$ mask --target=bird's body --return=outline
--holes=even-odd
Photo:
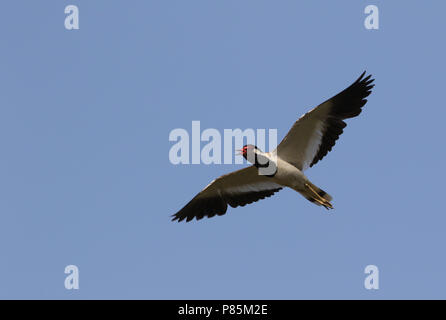
[[[271,181],[281,186],[290,188],[298,192],[310,201],[329,209],[333,208],[329,201],[333,198],[324,191],[312,184],[302,171],[297,168],[297,167],[282,159],[277,155],[273,153],[263,153],[254,146],[251,147],[255,150],[254,152],[264,157],[266,161],[274,163],[273,168],[275,169],[274,174],[266,175]],[[249,160],[249,148],[245,157]],[[255,158],[254,156],[253,164],[256,165]],[[260,170],[258,174],[261,174]]]
[[[273,181],[279,184],[293,189],[299,192],[304,189],[305,184],[308,180],[302,171],[301,171],[292,165],[278,157],[277,158],[277,170],[276,174],[272,177]]]
[[[306,181],[309,180],[305,176],[302,171],[297,168],[286,161],[281,159],[280,157],[268,152],[269,153],[264,153],[257,151],[259,153],[263,156],[270,161],[274,163],[274,170],[273,174],[267,175],[272,181],[280,185],[291,188],[297,191],[302,190]],[[255,165],[255,161],[253,164]],[[258,173],[261,174],[261,172]]]
[[[245,145],[241,151],[241,155],[254,165],[249,167],[226,174],[214,180],[190,201],[185,207],[175,214],[173,220],[181,221],[185,219],[189,221],[195,218],[199,220],[205,216],[209,217],[226,214],[228,204],[232,207],[242,206],[271,196],[284,187],[288,187],[300,193],[308,200],[327,209],[332,209],[331,196],[310,182],[303,172],[321,160],[332,148],[346,126],[343,120],[355,117],[361,113],[361,109],[368,100],[364,99],[370,94],[373,87],[371,76],[364,77],[365,71],[351,86],[313,109],[296,121],[288,133],[276,149],[271,152],[262,152],[254,145]]]

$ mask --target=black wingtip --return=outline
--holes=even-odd
[[[180,217],[176,214],[170,216],[172,217],[171,221],[175,222],[176,221],[181,222],[182,218],[181,220]]]
[[[374,79],[371,79],[372,75],[373,74],[370,74],[366,76],[367,73],[367,72],[365,69],[362,74],[359,76],[355,82],[357,83],[362,82],[370,82],[370,83],[374,81]],[[364,78],[365,75],[366,77]]]
[[[372,74],[368,74],[364,79],[364,77],[367,73],[367,72],[365,69],[364,71],[355,82],[357,82],[366,83],[367,85],[372,83],[375,79],[372,78]]]
[[[367,71],[365,69],[363,72],[359,77],[357,81],[359,81],[363,78]]]
[[[180,212],[178,213],[170,216],[172,217],[171,221],[174,222],[176,222],[181,223],[184,219],[186,223],[192,221],[194,218],[194,216],[181,215]],[[197,221],[200,220],[199,218],[195,217]]]

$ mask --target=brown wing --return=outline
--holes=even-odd
[[[173,221],[177,220],[180,221],[186,219],[186,223],[195,217],[198,221],[206,216],[210,218],[216,215],[222,215],[226,213],[228,204],[232,207],[242,206],[265,198],[271,196],[283,187],[271,181],[271,179],[263,175],[259,175],[256,167],[252,166],[221,176],[213,181],[198,194],[184,207],[177,213],[173,215]]]
[[[364,78],[365,71],[353,84],[335,96],[321,104],[307,113],[297,120],[288,133],[276,149],[277,155],[284,160],[291,163],[302,171],[314,165],[326,155],[333,147],[346,126],[344,119],[352,118],[359,115],[367,101],[365,98],[370,94],[374,85],[370,75]]]

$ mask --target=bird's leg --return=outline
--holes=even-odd
[[[305,186],[306,187],[314,194],[315,198],[314,200],[318,203],[326,208],[326,209],[333,208],[329,201],[328,201],[317,193],[310,185],[306,183]]]
[[[312,185],[306,184],[304,185],[314,194],[316,198],[315,200],[320,200],[317,202],[325,202],[326,200],[317,193],[311,186]]]

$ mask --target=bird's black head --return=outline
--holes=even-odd
[[[261,151],[257,146],[250,144],[248,144],[244,146],[243,147],[240,151],[239,149],[241,155],[247,160],[248,154],[250,154],[256,150]]]
[[[275,162],[270,159],[268,155],[263,153],[258,147],[254,145],[249,144],[244,146],[240,151],[240,155],[242,155],[247,161],[251,163],[256,167],[263,170],[260,174],[265,176],[270,177],[274,176],[277,170],[277,166]]]

